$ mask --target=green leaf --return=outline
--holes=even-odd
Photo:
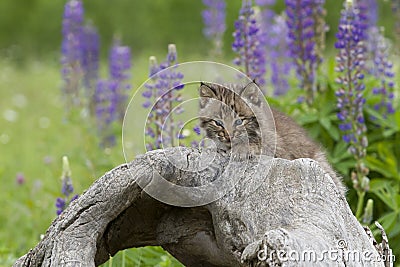
[[[333,139],[338,142],[340,140],[340,136],[341,136],[338,128],[334,127],[330,130],[330,134]]]
[[[366,157],[366,161],[367,165],[370,169],[378,172],[385,176],[385,177],[399,180],[400,179],[397,167],[397,161],[396,157],[392,151],[391,151],[387,145],[387,143],[381,143],[377,145],[377,152],[379,156],[379,158],[374,157],[376,156],[369,155]]]
[[[372,179],[370,182],[370,191],[376,195],[389,207],[394,211],[398,211],[400,206],[398,202],[400,202],[397,198],[398,197],[397,193],[399,190],[399,184],[392,181],[390,181],[382,179]]]
[[[328,133],[330,137],[332,137],[335,141],[339,141],[340,138],[340,134],[338,129],[334,126],[332,126],[332,123],[329,117],[321,117],[319,121],[320,123],[325,129]]]
[[[380,218],[379,219],[379,220],[384,229],[389,232],[396,226],[398,219],[399,214],[398,213],[393,211],[386,214]]]
[[[383,143],[383,142],[378,144],[378,151],[379,155],[384,161],[387,167],[389,172],[393,175],[393,178],[399,178],[399,173],[397,167],[397,160],[395,155],[393,152],[393,151],[387,143]]]
[[[321,132],[321,128],[319,124],[312,124],[311,127],[310,127],[307,129],[309,134],[311,138],[315,139],[319,136]]]
[[[139,266],[148,267],[152,266],[167,267],[182,267],[183,265],[179,262],[167,252],[160,247],[152,246],[140,248],[134,248],[123,251],[118,253],[112,258],[112,262],[113,266],[121,266],[124,261],[126,266]],[[108,263],[107,263],[102,266],[108,266]]]
[[[391,128],[389,129],[384,130],[382,136],[383,134],[383,137],[387,138],[393,135],[399,131],[400,130],[396,129]]]
[[[331,99],[327,97],[320,102],[318,111],[319,111],[320,116],[326,117],[333,112],[334,108],[334,105],[331,104],[333,103]]]
[[[266,100],[269,106],[272,106],[277,107],[281,106],[281,102],[279,100],[281,99],[270,97],[266,97]]]
[[[351,161],[344,161],[334,165],[336,170],[341,173],[345,175],[349,174],[350,170],[354,168],[355,163]]]
[[[317,114],[304,114],[300,116],[299,116],[297,120],[296,120],[300,125],[304,125],[318,122],[319,118]]]
[[[330,120],[326,117],[320,117],[319,121],[322,126],[329,132],[332,125]]]
[[[367,114],[376,118],[376,124],[380,125],[385,128],[389,128],[398,130],[398,125],[395,124],[392,120],[385,118],[377,111],[371,107],[367,106],[364,109]]]
[[[398,130],[400,127],[400,110],[398,110],[394,115],[396,126],[397,124]]]
[[[340,162],[346,159],[352,158],[351,154],[349,153],[348,152],[348,144],[347,144],[344,142],[338,142],[333,151],[333,153],[332,155],[334,159],[334,162]]]

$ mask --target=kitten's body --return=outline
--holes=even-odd
[[[345,195],[345,188],[341,181],[328,162],[325,155],[318,144],[309,138],[305,130],[297,124],[288,116],[274,109],[269,109],[255,84],[251,84],[242,88],[235,86],[226,87],[214,84],[206,84],[202,83],[200,90],[200,97],[202,97],[200,104],[200,126],[206,132],[206,136],[215,142],[218,148],[227,151],[232,151],[232,153],[241,155],[245,154],[250,156],[263,154],[275,157],[291,160],[299,158],[310,158],[316,160],[320,165],[332,178],[340,191]]]

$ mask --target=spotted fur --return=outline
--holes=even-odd
[[[256,116],[257,112],[264,101],[259,97],[259,91],[249,86],[240,87],[235,85],[225,86],[208,83],[202,83],[199,89],[200,101],[200,126],[203,130],[208,138],[214,141],[219,149],[226,151],[236,150],[240,153],[250,155],[254,155],[267,154],[271,156],[291,160],[299,158],[310,158],[316,160],[321,166],[333,179],[340,190],[344,195],[345,190],[340,178],[334,171],[328,162],[325,155],[320,146],[307,136],[306,131],[285,114],[274,109],[268,109],[273,117],[268,117],[263,110],[261,116]],[[242,123],[240,124],[235,122],[239,119]],[[267,121],[262,124],[263,118]],[[267,125],[267,127],[261,126],[259,124]]]

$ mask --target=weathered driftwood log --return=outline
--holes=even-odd
[[[384,266],[378,261],[379,255],[362,227],[354,217],[345,199],[337,190],[331,178],[325,174],[316,162],[308,159],[289,161],[281,159],[255,159],[246,163],[231,161],[226,155],[184,148],[171,149],[153,151],[138,157],[130,163],[119,166],[107,173],[98,180],[54,221],[39,244],[16,262],[14,266],[97,266],[122,249],[150,245],[161,245],[183,263],[188,266],[319,266],[324,263],[330,266]],[[171,182],[181,186],[196,187],[196,190],[178,190],[183,188],[157,182],[159,175]],[[195,202],[203,204],[196,207]],[[167,204],[158,200],[166,200]]]

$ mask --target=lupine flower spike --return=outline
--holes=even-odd
[[[365,193],[368,189],[369,185],[369,180],[367,177],[368,169],[364,164],[368,142],[366,134],[367,129],[365,123],[363,112],[365,101],[363,94],[365,87],[363,83],[365,68],[365,40],[366,36],[362,18],[360,18],[358,7],[351,0],[347,0],[341,14],[338,33],[336,34],[337,40],[335,46],[338,50],[336,70],[339,74],[337,82],[340,86],[336,93],[339,112],[337,116],[340,121],[339,127],[342,132],[343,139],[349,146],[349,152],[353,155],[356,160],[356,167],[352,175],[353,186],[357,190],[359,197],[356,215],[359,219],[363,208],[363,201]]]
[[[145,133],[148,139],[150,139],[153,141],[146,141],[146,149],[149,150],[157,149],[161,147],[160,139],[159,141],[158,137],[162,135],[158,126],[160,119],[158,113],[153,111],[158,109],[158,105],[157,100],[159,96],[159,92],[156,86],[157,82],[157,75],[156,75],[159,70],[159,65],[158,65],[156,57],[152,56],[149,59],[149,74],[150,82],[145,84],[146,90],[141,95],[146,99],[142,106],[147,109],[152,107],[152,111],[148,114]]]
[[[62,181],[62,190],[61,190],[63,197],[56,198],[57,215],[60,215],[70,203],[79,197],[79,195],[72,195],[74,191],[71,178],[71,172],[68,159],[65,155],[62,159],[63,165],[63,170],[61,179]]]
[[[83,27],[82,42],[82,69],[84,77],[83,78],[83,82],[85,89],[85,99],[87,99],[88,105],[89,110],[91,115],[95,114],[94,106],[95,102],[94,99],[95,89],[99,74],[99,61],[100,45],[99,36],[96,28],[92,24],[88,24]]]
[[[128,93],[131,88],[130,78],[131,58],[130,47],[120,45],[119,41],[115,41],[110,51],[109,64],[109,80],[100,80],[97,82],[94,99],[95,99],[95,108],[97,128],[101,139],[101,145],[104,147],[115,145],[115,136],[112,123],[117,122],[122,122],[125,111]]]
[[[129,47],[120,45],[120,40],[116,39],[111,49],[109,59],[109,69],[110,81],[114,82],[117,86],[113,101],[115,101],[117,115],[117,119],[122,122],[126,107],[127,96],[132,87],[130,82],[131,76],[131,51]]]
[[[285,16],[277,15],[270,7],[275,4],[275,0],[255,0],[255,2],[260,8],[260,26],[262,37],[262,42],[265,46],[266,52],[267,72],[273,88],[273,95],[284,95],[289,89],[288,78],[293,66],[293,62],[290,57],[288,42],[288,29],[286,23]]]
[[[203,0],[203,4],[207,7],[202,13],[203,20],[205,27],[203,31],[204,35],[209,39],[213,41],[214,47],[212,54],[215,55],[222,55],[223,40],[223,36],[225,32],[226,28],[225,20],[226,14],[226,4],[225,0]]]
[[[255,0],[256,7],[258,14],[256,14],[258,17],[260,30],[260,34],[262,39],[261,43],[268,45],[268,41],[274,37],[270,35],[270,28],[273,23],[276,16],[275,12],[271,9],[271,6],[275,4],[275,0]],[[267,49],[268,51],[268,46]]]
[[[288,80],[295,66],[293,62],[290,57],[290,51],[288,45],[288,30],[285,18],[282,16],[275,16],[273,23],[270,27],[269,37],[267,40],[267,50],[268,60],[270,67],[270,75],[272,84],[274,88],[274,96],[283,95],[290,89],[289,85]]]
[[[324,44],[324,35],[326,28],[324,21],[324,10],[323,8],[324,0],[312,1],[314,0],[285,0],[286,6],[287,25],[289,29],[289,46],[291,53],[291,55],[296,65],[297,74],[301,80],[300,86],[305,92],[306,103],[311,104],[314,100],[317,89],[316,78],[316,74],[318,67],[322,60],[322,51]]]
[[[270,37],[269,36],[269,27],[272,25],[276,15],[274,11],[270,7],[275,4],[276,0],[255,0],[255,4],[260,8],[260,27],[265,40],[265,41],[262,42],[267,42]]]
[[[115,145],[115,136],[113,130],[112,123],[117,121],[118,116],[117,112],[118,96],[118,86],[115,81],[105,80],[99,80],[97,83],[95,93],[95,103],[96,122],[99,136],[101,140],[99,144],[103,147],[110,147]]]
[[[265,50],[263,34],[260,28],[260,19],[258,19],[252,6],[252,0],[243,0],[242,7],[240,11],[238,20],[236,20],[234,24],[235,30],[233,34],[234,40],[232,47],[233,51],[237,53],[237,56],[234,60],[234,64],[240,67],[245,74],[251,79],[253,80],[262,88],[265,83],[266,63]]]
[[[313,6],[313,15],[314,25],[313,23],[314,31],[315,51],[317,58],[316,62],[317,66],[316,67],[316,71],[318,71],[319,66],[323,61],[323,55],[325,48],[325,37],[326,33],[328,30],[328,26],[325,20],[326,15],[326,11],[324,7],[325,1],[326,0],[314,0],[312,4]]]
[[[183,112],[183,109],[174,109],[176,105],[182,101],[179,91],[183,88],[183,84],[181,82],[184,75],[176,70],[177,62],[177,54],[176,47],[173,43],[168,46],[168,52],[166,60],[158,66],[155,57],[150,57],[150,70],[149,75],[151,79],[150,83],[146,84],[147,90],[141,95],[146,98],[143,107],[148,108],[152,106],[152,109],[148,117],[146,129],[147,142],[146,143],[146,149],[151,150],[160,148],[164,145],[173,146],[176,140],[184,137],[180,135],[181,123],[174,120],[174,115]]]
[[[378,14],[379,8],[377,2],[377,0],[358,0],[356,3],[359,9],[360,13],[359,15],[361,20],[365,22],[364,23],[365,27],[369,29],[376,26],[378,21]]]
[[[389,59],[389,51],[388,40],[385,39],[383,35],[383,29],[381,29],[381,32],[376,34],[375,37],[377,40],[377,48],[374,54],[375,55],[374,62],[374,71],[373,72],[380,82],[380,86],[373,89],[373,94],[379,96],[380,100],[374,105],[374,109],[380,113],[385,119],[389,114],[393,114],[395,111],[393,106],[394,92],[394,80],[393,63]]]
[[[80,99],[81,81],[83,76],[83,72],[81,64],[82,60],[82,26],[84,13],[82,1],[78,0],[69,0],[65,5],[62,27],[62,33],[63,37],[62,42],[62,55],[61,59],[62,69],[62,76],[64,81],[63,90],[64,97],[66,98],[67,106],[80,104]]]

